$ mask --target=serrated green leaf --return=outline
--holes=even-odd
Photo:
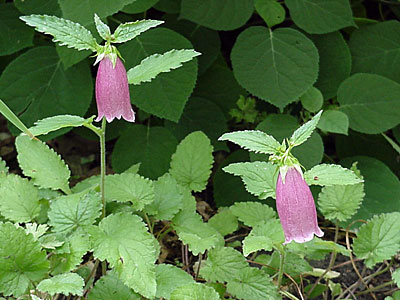
[[[278,107],[282,110],[288,104],[296,100],[310,88],[316,82],[318,75],[318,51],[312,42],[305,36],[297,30],[289,28],[279,28],[273,31],[261,26],[250,26],[239,35],[233,48],[231,53],[231,57],[234,74],[238,82],[252,94]],[[288,45],[296,45],[289,48]]]
[[[309,0],[285,0],[285,3],[289,10],[291,18],[292,18],[295,24],[304,30],[309,33],[322,34],[332,32],[350,26],[356,26],[353,20],[352,11],[349,1],[345,0],[333,0],[329,1]]]
[[[340,110],[344,112],[349,118],[349,124],[350,128],[356,131],[364,133],[373,134],[381,133],[396,126],[400,123],[400,84],[382,76],[373,74],[358,73],[353,75],[341,83],[338,90],[338,101],[340,104]],[[368,85],[368,89],[364,88]]]
[[[121,174],[107,175],[105,179],[105,194],[107,201],[127,202],[130,201],[134,209],[139,211],[143,209],[145,205],[150,204],[154,199],[154,189],[153,182],[137,174],[125,173]]]
[[[225,208],[220,208],[217,214],[216,214],[208,220],[208,224],[218,231],[222,236],[225,236],[231,233],[232,233],[238,229],[238,218],[233,214],[231,209]]]
[[[241,272],[240,272],[238,277],[237,277],[232,281],[228,282],[227,287],[227,291],[236,297],[241,299],[248,300],[277,300],[282,299],[278,292],[276,287],[273,283],[269,276],[259,269],[251,267],[248,267]]]
[[[180,17],[186,19],[203,26],[216,30],[232,30],[240,27],[245,24],[252,14],[254,10],[253,0],[204,0],[200,2],[195,0],[182,0],[181,5],[181,13]]]
[[[392,213],[378,215],[369,220],[368,223],[361,226],[357,234],[357,238],[353,240],[353,251],[358,258],[365,259],[365,264],[368,268],[372,268],[376,264],[385,260],[396,254],[400,248],[400,213],[396,212]]]
[[[354,172],[348,169],[344,168],[339,165],[329,164],[320,164],[305,172],[304,177],[305,181],[310,185],[332,186],[333,185],[351,185],[363,182]]]
[[[140,162],[139,174],[151,179],[156,179],[167,172],[171,161],[171,156],[176,149],[178,142],[172,133],[165,128],[156,126],[152,127],[148,127],[143,125],[137,125],[127,128],[121,135],[115,145],[112,157],[112,166],[115,171],[120,172],[124,171],[134,164]]]
[[[301,103],[304,108],[309,111],[313,113],[319,111],[322,107],[324,100],[323,96],[320,90],[315,87],[312,87],[304,93],[300,98]]]
[[[334,110],[328,110],[324,111],[318,124],[317,127],[322,130],[328,132],[343,134],[347,135],[348,133],[349,124],[349,120],[346,114],[340,111]]]
[[[156,267],[156,277],[157,287],[156,298],[170,299],[172,292],[176,289],[180,288],[180,287],[194,282],[193,278],[189,274],[183,270],[177,267],[172,265],[162,264],[158,264]]]
[[[146,206],[145,210],[149,215],[154,215],[156,219],[161,220],[168,220],[172,219],[175,214],[183,207],[183,201],[184,195],[181,188],[176,181],[171,175],[168,173],[158,179],[154,184],[154,192],[155,196],[153,202]]]
[[[253,151],[257,153],[271,154],[275,153],[280,146],[279,142],[275,140],[275,138],[261,131],[255,130],[246,130],[242,131],[227,133],[223,134],[219,139],[221,141],[230,141],[237,144],[246,150]]]
[[[212,249],[208,252],[207,260],[201,266],[199,275],[209,281],[217,281],[222,283],[231,281],[238,277],[240,272],[242,272],[248,265],[243,255],[238,251],[232,248],[224,247]]]
[[[263,19],[266,23],[268,27],[272,27],[281,23],[286,20],[285,19],[286,12],[284,8],[278,1],[274,0],[255,0],[254,4],[257,12]]]
[[[78,234],[76,233],[70,236],[63,246],[57,249],[57,253],[53,254],[50,258],[51,267],[53,275],[72,271],[76,267],[82,262],[82,257],[90,250],[90,246],[89,237],[84,234]]]
[[[163,54],[154,54],[142,60],[140,64],[130,69],[127,73],[129,83],[137,85],[143,82],[151,82],[158,74],[163,73],[167,73],[182,66],[182,63],[187,62],[191,60],[195,57],[200,55],[201,53],[195,51],[190,49],[176,50],[174,49]]]
[[[110,40],[111,38],[111,32],[109,26],[102,21],[98,16],[97,14],[94,14],[94,19],[96,27],[97,30],[100,36],[105,40]]]
[[[65,19],[54,16],[42,15],[32,15],[28,16],[23,16],[19,18],[34,28],[38,31],[43,33],[52,35],[54,37],[53,41],[58,42],[62,46],[66,46],[70,48],[74,48],[78,50],[90,50],[94,52],[98,49],[99,46],[89,30],[84,27],[78,23],[73,22]]]
[[[242,222],[247,226],[254,227],[263,223],[268,222],[276,217],[276,212],[272,208],[267,205],[257,202],[241,202],[239,203],[235,203],[230,209],[234,215],[238,217],[238,219]]]
[[[364,184],[362,183],[351,185],[341,185],[327,186],[323,188],[319,194],[318,199],[318,205],[319,209],[323,214],[326,218],[332,221],[345,221],[349,219],[356,213],[360,206],[365,194],[364,191]]]
[[[31,177],[34,184],[42,188],[48,188],[56,190],[60,189],[65,192],[69,192],[69,185],[70,171],[68,167],[57,153],[55,152],[44,143],[38,140],[32,139],[27,136],[20,135],[17,138],[15,143],[18,154],[17,158],[24,175]]]
[[[396,269],[392,274],[392,279],[396,284],[399,288],[400,286],[400,269]]]
[[[163,23],[164,23],[164,21],[154,20],[139,20],[139,21],[123,23],[118,26],[113,35],[114,37],[111,42],[114,43],[123,43],[133,39],[137,36],[146,31]]]
[[[41,281],[37,287],[38,290],[53,295],[60,293],[60,294],[69,295],[69,294],[74,295],[82,296],[83,294],[84,281],[82,277],[75,273],[67,273],[65,274],[61,274],[45,280]]]
[[[275,191],[277,176],[278,176],[277,167],[271,163],[267,162],[260,162],[259,161],[255,162],[234,163],[227,166],[222,169],[226,172],[241,177],[245,185],[248,192],[254,195],[259,197],[261,199],[265,199],[269,197],[275,198]]]
[[[60,115],[56,116],[50,117],[35,122],[35,125],[29,128],[32,134],[36,136],[46,134],[50,132],[55,131],[62,128],[69,127],[78,127],[83,125],[88,121],[83,118],[79,116],[67,115]]]
[[[143,298],[141,296],[133,292],[133,290],[128,287],[119,279],[118,275],[113,272],[108,272],[105,276],[101,277],[96,283],[93,289],[92,288],[88,295],[88,300],[109,300],[113,299],[117,300],[139,300]]]
[[[290,138],[289,143],[294,146],[298,146],[308,140],[316,128],[321,116],[322,112],[321,110],[320,112],[316,114],[313,118],[301,126],[296,130],[294,132]]]
[[[298,254],[285,250],[285,254],[283,270],[286,273],[292,276],[296,276],[307,272],[311,272],[313,269],[309,263],[303,257]],[[257,256],[255,260],[256,262],[264,264],[268,266],[261,269],[265,270],[269,274],[274,274],[279,269],[280,261],[280,255],[278,251],[274,251],[271,255],[262,254]]]
[[[211,287],[209,287],[203,284],[196,283],[192,283],[187,285],[181,286],[176,289],[172,292],[170,300],[220,300],[220,298],[217,292]]]
[[[34,238],[35,241],[45,234],[49,227],[45,224],[30,223],[26,223],[25,226],[25,230],[27,234],[32,234]]]
[[[46,252],[42,250],[38,241],[34,241],[33,235],[27,235],[24,229],[13,224],[9,223],[0,223],[0,291],[5,296],[13,295],[18,297],[26,293],[31,282],[37,282],[47,275],[49,264],[46,258]]]
[[[344,246],[337,244],[332,241],[326,241],[316,237],[314,237],[311,241],[304,243],[289,243],[286,247],[291,251],[309,259],[316,260],[323,260],[326,256],[328,254],[334,251],[343,255],[349,256],[349,251]]]
[[[37,188],[29,181],[25,178],[12,174],[11,174],[1,179],[0,184],[0,212],[5,218],[15,222],[29,222],[39,215],[40,207]]]
[[[185,137],[185,139],[181,141],[171,159],[171,164],[170,173],[176,180],[180,184],[184,187],[186,187],[193,191],[198,192],[204,190],[211,172],[211,168],[213,163],[213,157],[212,155],[213,149],[207,136],[202,131],[198,131],[192,133]]]
[[[185,244],[189,246],[189,250],[194,254],[192,255],[197,255],[206,251],[219,245],[223,244],[223,239],[221,235],[212,227],[208,224],[203,222],[201,216],[196,213],[181,212],[172,219],[173,227],[177,234],[180,240]]]
[[[126,285],[147,298],[151,298],[155,297],[156,291],[155,262],[158,257],[155,247],[154,238],[147,230],[147,228],[140,217],[126,213],[119,213],[108,216],[100,222],[98,227],[89,228],[95,257],[101,260],[106,260],[110,263],[111,267],[115,267],[120,276],[120,278]]]
[[[8,174],[9,169],[8,168],[5,161],[0,157],[0,177],[4,176],[4,175]]]
[[[21,14],[19,12],[12,3],[1,3],[0,6],[0,56],[8,55],[16,52],[20,50],[33,45],[33,35],[34,31],[23,24],[18,18]]]
[[[49,223],[55,232],[60,233],[64,233],[66,234],[75,231],[79,228],[86,230],[89,227],[95,222],[96,218],[100,216],[102,204],[100,197],[96,192],[82,192],[81,193],[62,196],[51,202],[49,213],[48,211]]]
[[[285,239],[280,221],[276,219],[272,219],[266,222],[256,225],[249,234],[243,241],[243,254],[246,256],[254,252],[261,250],[271,251],[274,247],[274,245],[281,245]]]

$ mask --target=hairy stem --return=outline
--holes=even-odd
[[[282,249],[279,249],[280,258],[280,262],[278,274],[278,289],[280,289],[283,275],[283,271],[285,255],[285,250],[283,246]]]
[[[100,138],[100,165],[101,169],[100,178],[100,189],[102,205],[102,219],[104,218],[106,213],[105,192],[105,186],[106,166],[106,153],[105,144],[106,124],[106,119],[104,118],[103,117],[102,122]]]

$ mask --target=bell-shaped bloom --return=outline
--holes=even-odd
[[[324,234],[318,225],[317,220],[316,208],[312,194],[308,185],[305,181],[301,173],[294,167],[289,167],[283,181],[281,174],[279,174],[276,187],[276,205],[285,236],[285,244],[289,243],[293,240],[299,243],[303,243],[313,239],[314,234],[320,237]]]
[[[113,65],[109,57],[106,56],[100,61],[97,73],[95,93],[96,93],[96,100],[98,111],[98,116],[95,121],[100,121],[104,116],[109,123],[115,118],[120,119],[122,116],[126,121],[134,122],[135,116],[131,106],[128,82],[126,70],[121,60],[117,56],[115,67]]]

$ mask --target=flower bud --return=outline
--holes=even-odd
[[[104,116],[109,123],[115,118],[120,119],[122,116],[126,121],[134,122],[135,116],[131,106],[127,76],[126,70],[121,60],[117,56],[115,67],[109,57],[107,55],[100,61],[96,79],[96,86],[95,90],[96,96],[96,100],[98,111],[98,116],[95,121],[100,121]]]
[[[313,197],[309,187],[302,175],[295,166],[289,166],[285,175],[280,173],[278,177],[276,188],[276,203],[277,209],[284,232],[285,236],[285,244],[289,243],[293,240],[299,243],[303,243],[313,239],[314,234],[320,237],[324,234],[318,225],[315,205]]]

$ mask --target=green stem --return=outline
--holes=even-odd
[[[373,287],[363,291],[359,292],[355,294],[357,296],[369,293],[375,291],[379,290],[380,289],[390,285],[394,285],[394,281],[388,281],[390,282],[386,282],[378,286]]]
[[[278,276],[278,289],[280,289],[283,276],[283,272],[285,256],[285,251],[284,246],[279,248],[281,248],[280,250],[278,247],[278,249],[280,256],[280,262]]]
[[[105,143],[106,125],[106,121],[105,117],[103,117],[100,135],[100,158],[101,162],[100,185],[100,190],[102,205],[102,219],[104,218],[106,213],[105,192],[104,188],[105,186],[106,166],[106,154]]]

